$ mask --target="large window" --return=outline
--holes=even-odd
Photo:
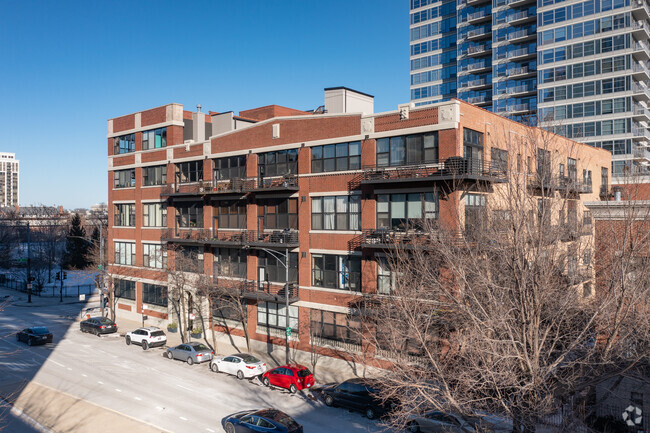
[[[508,151],[492,147],[491,149],[491,153],[492,169],[500,171],[505,173],[508,169]]]
[[[263,153],[258,155],[258,168],[260,177],[277,176],[281,176],[287,174],[297,174],[298,156],[298,149],[289,149],[291,150],[286,150]]]
[[[473,234],[478,234],[484,228],[487,219],[486,216],[487,196],[479,194],[467,194],[465,197],[465,229],[468,233],[468,235]]]
[[[360,344],[362,328],[360,318],[343,313],[336,313],[328,311],[316,310],[312,309],[311,314],[310,329],[313,336],[333,340],[356,344]]]
[[[121,242],[117,241],[114,242],[115,250],[115,264],[128,265],[135,265],[136,256],[135,249],[135,242]]]
[[[114,226],[135,227],[135,204],[116,204],[115,207],[114,222]]]
[[[135,148],[135,134],[129,134],[121,136],[114,138],[114,154],[120,154],[134,152]]]
[[[421,229],[425,227],[427,222],[437,219],[438,215],[438,200],[437,193],[433,192],[420,192],[422,193],[396,194],[377,194],[377,227],[382,228],[388,228],[394,230]]]
[[[247,274],[247,255],[246,250],[231,248],[217,248],[213,250],[214,261],[213,266],[213,274],[216,276],[222,276],[242,278],[246,278]]]
[[[176,211],[177,227],[184,228],[203,228],[203,204],[199,201],[194,203],[176,203]]]
[[[237,321],[240,322],[245,320],[247,316],[247,301],[244,299],[236,299],[226,296],[220,297],[218,296],[213,298],[212,303],[213,308],[212,313],[213,318],[217,319]]]
[[[175,270],[193,273],[204,273],[204,248],[201,246],[184,246],[175,252],[174,263],[175,261]]]
[[[283,263],[285,259],[282,254],[279,261],[274,255],[261,250],[258,257],[258,270],[259,284],[262,285],[266,281],[278,283],[285,283],[285,273],[286,271]],[[298,281],[298,253],[289,253],[289,283]]]
[[[167,182],[166,176],[167,170],[167,165],[159,165],[161,166],[143,167],[142,171],[143,175],[143,186],[165,185]]]
[[[114,296],[117,298],[136,300],[136,285],[135,281],[125,280],[115,278],[113,281]]]
[[[358,140],[354,142],[334,144],[321,146],[315,146],[311,148],[312,159],[311,166],[312,173],[340,171],[358,169],[361,167],[360,160],[361,144]]]
[[[468,162],[477,168],[479,168],[483,160],[483,134],[480,132],[465,128],[463,130],[464,156]]]
[[[418,164],[438,161],[438,135],[436,131],[430,133],[377,139],[377,166],[383,167],[390,166],[397,166],[407,164]]]
[[[218,207],[216,207],[218,218],[218,228],[246,228],[246,201],[236,200],[234,201],[220,201]]]
[[[287,228],[296,229],[298,228],[298,207],[296,198],[291,198],[287,199],[276,199],[260,200],[258,204],[258,216],[263,218],[263,228],[270,229],[283,229]]]
[[[361,287],[361,257],[359,256],[312,254],[312,286],[345,290],[360,291]]]
[[[146,267],[161,269],[165,269],[167,262],[167,253],[165,248],[160,244],[155,244],[143,243],[143,266]]]
[[[224,158],[214,159],[214,179],[215,181],[239,178],[246,178],[246,158],[243,154],[239,156],[235,156]]]
[[[176,179],[178,183],[185,183],[198,182],[203,180],[203,160],[193,161],[179,163],[176,166]]]
[[[142,149],[144,150],[160,148],[166,147],[167,143],[167,134],[166,127],[151,130],[142,132]]]
[[[167,208],[165,203],[143,203],[143,227],[167,227]]]
[[[384,294],[389,295],[395,288],[395,284],[396,274],[392,269],[390,264],[387,258],[383,257],[377,257],[377,292],[380,294]]]
[[[286,307],[284,304],[280,304],[273,302],[260,302],[257,307],[257,322],[260,326],[283,329],[287,327],[286,318]],[[298,331],[298,312],[299,310],[297,306],[289,306],[289,325],[295,333]]]
[[[135,169],[127,169],[125,170],[118,170],[114,171],[114,189],[123,188],[135,187]]]
[[[346,196],[312,197],[311,201],[312,211],[312,230],[360,230],[360,211],[361,195],[356,195]]]
[[[142,302],[145,304],[149,304],[167,307],[167,287],[165,286],[146,283],[143,283],[143,297]]]

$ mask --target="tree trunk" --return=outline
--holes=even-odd
[[[246,306],[241,304],[241,300],[239,300],[239,305],[241,321],[243,329],[245,336],[247,347],[247,351],[250,351],[250,337],[248,329],[247,318],[247,317],[244,313],[244,308],[246,308]]]
[[[189,317],[186,315],[185,302],[185,297],[183,292],[181,292],[179,300],[180,307],[179,322],[179,328],[181,335],[182,342],[185,343],[187,339],[187,331],[183,325],[183,322],[186,317]]]
[[[211,335],[212,339],[213,351],[214,349],[215,354],[218,353],[217,346],[216,337],[216,333],[214,324],[212,320],[213,302],[213,301],[212,297],[208,297],[209,318],[208,322],[210,326]],[[205,331],[205,326],[204,329]]]

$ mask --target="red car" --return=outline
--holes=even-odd
[[[315,384],[313,375],[309,369],[303,365],[291,364],[275,368],[264,373],[262,380],[264,385],[268,386],[272,385],[278,387],[288,389],[291,393],[295,393],[299,390],[312,387]]]

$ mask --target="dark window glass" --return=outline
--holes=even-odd
[[[167,167],[165,164],[160,166],[148,167],[143,167],[142,171],[143,175],[143,186],[164,185],[167,183],[166,177]]]
[[[361,258],[357,256],[347,256],[312,254],[312,282],[313,286],[345,290],[357,291],[361,291]]]
[[[312,197],[312,230],[360,230],[360,196],[356,195],[348,196]]]
[[[258,155],[258,173],[260,177],[282,176],[289,174],[297,174],[298,156],[298,149],[290,149],[288,150],[284,150],[264,153]]]
[[[214,262],[213,266],[214,268],[213,274],[216,276],[226,276],[231,277],[246,278],[247,260],[246,250],[230,248],[218,248],[213,250]]]
[[[317,310],[311,309],[311,318],[310,329],[313,336],[333,340],[356,344],[360,344],[361,338],[361,321],[359,317],[342,313],[338,313],[327,311]]]
[[[377,227],[403,231],[409,229],[419,230],[425,227],[427,221],[434,220],[438,218],[438,197],[437,193],[431,192],[424,192],[420,193],[400,194],[377,194]]]
[[[291,198],[289,199],[272,199],[260,200],[258,204],[258,209],[259,215],[263,217],[263,224],[266,229],[298,229],[298,207],[296,198]]]
[[[428,133],[377,139],[377,166],[383,167],[392,166],[398,166],[406,164],[419,164],[423,163],[436,162],[438,158],[438,136],[437,132]]]
[[[114,294],[116,298],[120,298],[134,300],[136,299],[136,285],[135,281],[125,280],[113,278],[113,284]]]
[[[233,201],[220,201],[219,206],[215,208],[218,216],[218,228],[246,228],[246,212],[247,206],[245,201],[237,200]]]
[[[114,221],[113,222],[114,226],[118,226],[135,227],[135,204],[116,204],[115,207]]]
[[[125,170],[118,170],[114,171],[114,189],[123,188],[135,187],[135,169],[127,169]]]
[[[167,287],[165,286],[146,283],[143,283],[143,303],[167,307]]]
[[[166,147],[167,143],[167,134],[166,127],[151,130],[142,132],[142,149],[144,150],[161,148]]]
[[[120,154],[134,152],[135,148],[135,134],[129,134],[121,136],[114,138],[114,154]]]
[[[198,182],[203,180],[203,161],[199,160],[200,161],[192,161],[180,163],[176,164],[176,179],[177,183],[185,183]]]
[[[246,177],[246,159],[245,155],[241,155],[224,158],[214,159],[214,181],[227,180]]]
[[[203,205],[200,201],[194,203],[176,203],[176,219],[177,227],[184,228],[203,228]]]
[[[360,168],[360,142],[355,142],[334,144],[330,145],[312,147],[312,173],[351,170]]]

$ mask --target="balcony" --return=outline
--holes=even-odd
[[[476,57],[484,55],[491,53],[491,44],[481,44],[479,45],[469,47],[465,50],[461,51],[461,55],[464,55],[470,57]]]
[[[529,57],[536,57],[536,50],[527,48],[521,48],[514,50],[510,51],[506,54],[506,58],[512,61],[519,61]]]
[[[464,1],[467,6],[475,6],[484,3],[490,3],[490,0],[461,0]],[[461,4],[462,6],[462,3]]]
[[[650,16],[650,9],[647,4],[645,0],[632,0],[632,16],[637,20],[647,20]]]
[[[512,43],[520,43],[525,41],[529,39],[534,39],[536,36],[536,32],[525,30],[518,30],[520,31],[513,32],[508,34],[506,39]]]
[[[640,104],[634,104],[633,109],[633,116],[635,120],[640,121],[650,121],[650,111],[645,107]]]
[[[533,70],[532,70],[527,66],[523,66],[525,67],[521,67],[511,68],[506,70],[506,77],[511,78],[522,78],[527,75],[533,75],[537,72]]]
[[[500,163],[494,162],[488,162],[481,160],[473,160],[458,156],[449,158],[445,160],[436,161],[415,165],[406,165],[394,167],[365,166],[361,178],[361,183],[372,184],[419,183],[440,181],[445,182],[461,180],[491,182],[506,182],[506,172]]]
[[[491,20],[491,13],[485,10],[481,10],[468,15],[467,18],[465,22],[469,23],[470,24],[476,24],[484,21],[488,21]]]
[[[632,24],[632,34],[639,40],[648,40],[650,37],[650,27],[646,21],[637,21]]]
[[[459,73],[460,74],[477,73],[490,71],[492,68],[491,64],[485,61],[482,61],[470,64],[460,68]]]
[[[529,4],[534,4],[536,0],[507,0],[506,3],[509,6],[514,8],[515,7],[520,7]]]
[[[638,60],[648,60],[650,57],[650,49],[645,41],[634,41],[632,45],[632,55]]]
[[[632,87],[633,97],[636,99],[645,101],[649,101],[650,99],[650,93],[647,87],[641,83],[632,81]]]
[[[505,20],[508,24],[513,26],[520,25],[528,21],[533,21],[536,19],[536,15],[529,15],[528,11],[521,11],[513,14],[507,15]]]
[[[224,195],[229,196],[240,196],[250,193],[257,193],[257,194],[269,192],[282,193],[282,192],[291,193],[299,190],[297,175],[285,175],[280,177],[258,178],[236,178],[224,181],[213,182],[207,181],[189,184],[174,184],[165,186],[160,196],[169,197],[208,196]]]
[[[650,71],[644,61],[634,62],[632,66],[633,76],[636,79],[642,81],[648,81],[650,78]]]
[[[524,96],[530,94],[534,94],[536,91],[536,87],[531,84],[529,85],[523,85],[508,87],[505,89],[504,93],[512,97],[519,96]],[[521,105],[529,105],[527,104],[518,104]]]
[[[489,37],[491,37],[491,28],[488,26],[483,26],[485,27],[478,28],[468,31],[467,36],[466,34],[466,39],[472,41],[481,39]]]
[[[248,230],[217,230],[214,234],[212,229],[187,229],[179,228],[177,229],[168,229],[163,233],[162,240],[166,242],[170,242],[183,244],[206,245],[246,248],[293,249],[299,246],[298,232],[292,229],[260,231]]]
[[[298,286],[294,281],[288,284],[274,283],[266,281],[244,280],[227,279],[214,276],[213,281],[214,286],[225,293],[229,293],[247,299],[278,302],[279,303],[285,303],[287,291],[289,296],[289,303],[296,303],[299,299],[299,290]]]
[[[594,192],[591,180],[581,181],[575,178],[564,176],[554,176],[549,173],[545,174],[541,173],[539,174],[535,174],[530,180],[529,178],[528,186],[536,190],[543,190],[548,192],[552,191],[556,191],[567,194],[586,194]]]
[[[633,140],[640,141],[650,140],[650,131],[646,127],[636,124],[638,125],[633,125],[632,130],[632,132]]]
[[[638,163],[645,166],[650,165],[650,150],[644,147],[637,147],[634,151],[634,160]]]
[[[491,104],[492,102],[491,98],[486,95],[479,95],[481,96],[476,96],[465,98],[464,100],[469,103],[472,104],[479,106],[488,105],[486,104]],[[459,99],[463,99],[462,97]]]
[[[478,79],[462,82],[460,84],[460,88],[463,89],[472,89],[477,90],[483,88],[488,87],[492,85],[492,81],[484,78],[480,78],[482,79]]]
[[[529,113],[536,110],[531,104],[527,103],[517,104],[507,106],[505,110],[496,111],[496,114],[506,117],[511,116],[517,114],[524,114]]]
[[[409,249],[420,248],[422,249],[435,248],[436,243],[442,242],[459,246],[465,243],[466,239],[461,231],[438,231],[432,226],[429,230],[416,229],[412,229],[404,231],[396,231],[385,228],[369,229],[364,229],[360,237],[360,247],[374,249]]]

